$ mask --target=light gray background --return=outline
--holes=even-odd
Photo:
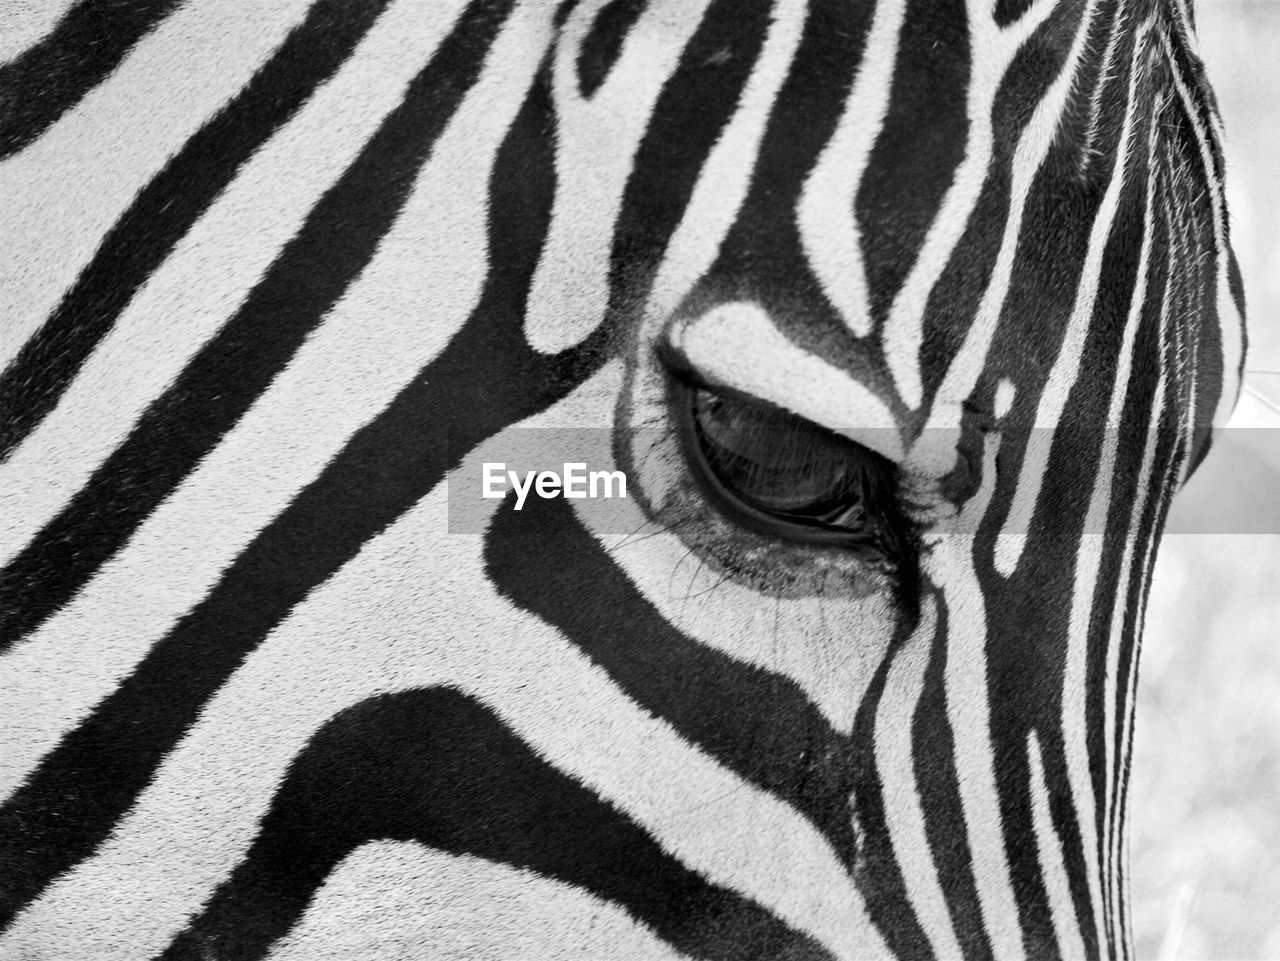
[[[1246,536],[1182,535],[1169,537],[1161,549],[1149,610],[1141,670],[1135,740],[1131,832],[1134,927],[1139,957],[1145,961],[1280,959],[1280,534]],[[1280,28],[1280,3],[1275,0],[1200,0],[1196,7],[1204,59],[1218,95],[1225,126],[1233,236],[1245,280],[1251,342],[1249,370],[1280,372]],[[1280,473],[1260,487],[1257,472],[1243,482],[1234,462],[1207,463],[1185,494],[1237,504],[1257,517],[1259,530],[1280,530]],[[1280,406],[1280,374],[1253,373],[1248,379],[1250,404]],[[1254,452],[1280,466],[1280,432],[1268,450]]]

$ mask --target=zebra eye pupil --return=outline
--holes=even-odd
[[[763,404],[696,387],[689,392],[690,418],[698,459],[712,486],[755,521],[764,521],[770,531],[803,539],[816,534],[822,540],[838,537],[870,540],[875,536],[885,497],[893,494],[893,466],[881,456],[791,413]]]

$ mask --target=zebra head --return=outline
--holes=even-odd
[[[491,263],[511,271],[510,345],[526,359],[486,382],[489,394],[527,404],[536,382],[557,395],[520,424],[612,427],[616,462],[640,488],[632,524],[614,530],[567,506],[497,507],[482,539],[489,618],[534,641],[531,672],[548,639],[585,673],[560,716],[567,731],[535,748],[714,889],[689,909],[610,894],[673,945],[696,956],[979,957],[1127,957],[1124,829],[1137,647],[1153,554],[1170,499],[1232,407],[1242,358],[1240,285],[1227,237],[1216,114],[1196,56],[1189,10],[1176,3],[909,4],[579,4],[556,28],[489,176]],[[579,754],[586,728],[604,755],[643,755],[630,779]],[[601,892],[604,869],[586,851],[564,880]],[[481,307],[468,318],[478,338],[496,319]]]
[[[6,68],[18,106],[0,125],[0,202],[12,213],[1,305],[16,319],[2,350],[0,472],[15,505],[1,555],[0,653],[11,688],[0,777],[0,956],[699,959],[1129,958],[1124,832],[1138,642],[1155,547],[1171,500],[1233,405],[1243,356],[1240,280],[1228,243],[1217,116],[1183,0],[394,0],[236,5],[196,0],[117,10],[101,43],[83,44],[84,3]],[[603,515],[582,499],[479,497],[478,465],[588,437],[595,469],[623,473],[631,493]]]

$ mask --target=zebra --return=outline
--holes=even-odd
[[[1244,354],[1243,298],[1225,210],[1220,120],[1200,62],[1188,0],[276,0],[66,1],[19,15],[0,72],[0,310],[1,677],[0,958],[992,959],[1131,958],[1125,832],[1137,652],[1154,551],[1172,495],[1204,456],[1237,395]],[[449,492],[533,429],[605,431],[608,463],[632,481],[617,530],[565,499],[487,500],[476,531],[449,531]]]

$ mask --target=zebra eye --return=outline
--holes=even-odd
[[[766,404],[700,387],[689,387],[685,393],[690,452],[705,481],[724,504],[752,527],[788,539],[878,546],[890,555],[897,553],[899,526],[894,508],[896,478],[894,465],[878,454],[795,415]]]

